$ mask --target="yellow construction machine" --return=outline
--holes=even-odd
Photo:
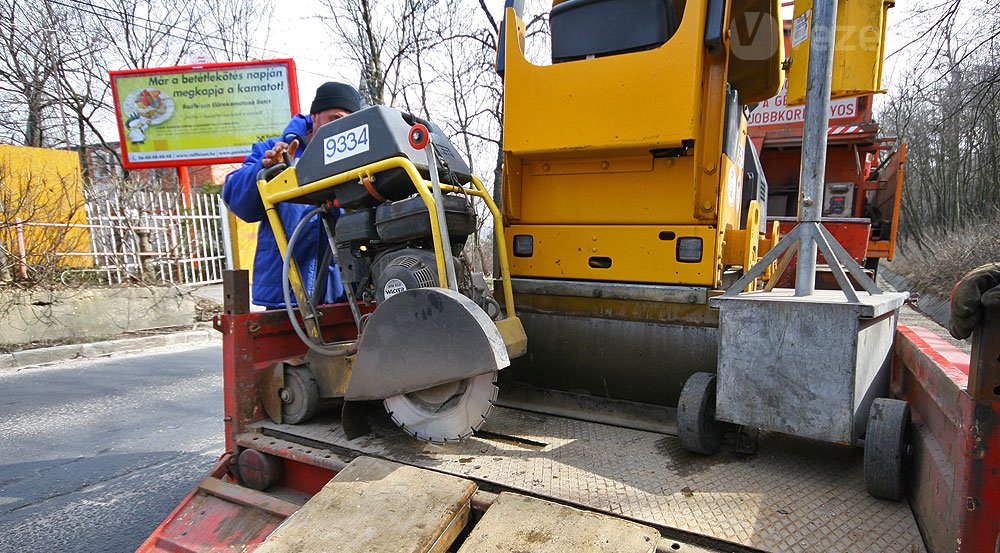
[[[520,401],[539,388],[661,406],[675,407],[686,380],[697,372],[715,373],[718,313],[707,306],[710,297],[720,294],[770,249],[778,235],[765,227],[767,188],[755,151],[747,138],[747,107],[775,95],[783,84],[783,44],[778,1],[727,2],[715,0],[685,0],[599,2],[579,1],[556,2],[551,11],[552,65],[538,66],[524,58],[524,27],[518,2],[508,2],[498,67],[505,81],[504,127],[503,218],[516,304],[529,338],[529,353],[503,374],[504,389]]]

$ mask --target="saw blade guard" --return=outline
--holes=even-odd
[[[510,361],[504,340],[496,325],[476,302],[459,293],[445,288],[431,287],[406,290],[389,297],[367,320],[359,342],[352,375],[345,398],[350,401],[377,400],[427,389],[497,371],[510,365]]]

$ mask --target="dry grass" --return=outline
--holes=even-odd
[[[965,273],[984,264],[992,262],[1000,262],[1000,214],[995,220],[983,222],[942,236],[933,244],[925,244],[921,250],[912,240],[901,244],[894,261],[885,266],[904,278],[915,291],[943,296],[949,296],[955,284]]]

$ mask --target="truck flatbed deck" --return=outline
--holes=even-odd
[[[223,334],[227,451],[216,468],[152,534],[139,551],[251,551],[352,461],[366,455],[472,480],[480,488],[472,495],[469,531],[475,530],[504,491],[645,524],[660,531],[657,553],[705,553],[709,551],[807,551],[972,552],[995,550],[999,532],[997,475],[1000,470],[1000,404],[993,384],[982,380],[1000,370],[992,340],[980,340],[971,355],[910,320],[897,328],[892,356],[891,394],[910,403],[913,418],[906,501],[897,503],[872,498],[864,488],[862,450],[772,434],[761,434],[754,456],[727,449],[709,458],[685,452],[675,437],[670,409],[650,412],[642,421],[622,412],[631,423],[643,422],[642,430],[579,420],[579,405],[556,401],[577,415],[536,413],[508,393],[477,435],[464,443],[440,446],[415,441],[389,421],[379,403],[371,404],[372,433],[348,441],[334,413],[300,425],[275,424],[268,419],[261,404],[262,388],[274,364],[304,352],[282,312],[249,313],[235,309],[215,322]],[[236,458],[249,451],[267,455],[282,469],[263,493],[241,484]],[[349,310],[342,305],[324,308],[323,322],[330,335],[349,340],[354,329]],[[995,319],[986,318],[976,336],[996,336]],[[584,405],[583,416],[595,415]]]
[[[506,408],[497,408],[477,436],[463,443],[441,446],[415,441],[383,417],[372,417],[372,433],[349,441],[334,414],[300,425],[275,424],[269,421],[257,422],[235,438],[238,445],[287,456],[291,447],[299,459],[313,458],[321,466],[331,453],[338,459],[369,455],[475,480],[483,490],[516,491],[634,520],[706,546],[731,550],[733,545],[764,551],[925,552],[925,548],[909,505],[876,499],[864,491],[862,450],[772,434],[761,434],[756,455],[746,455],[730,450],[708,458],[685,451],[674,436]]]

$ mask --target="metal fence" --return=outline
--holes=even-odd
[[[181,193],[155,192],[136,192],[125,195],[120,194],[100,199],[88,199],[85,206],[95,263],[93,268],[68,270],[63,276],[81,272],[95,273],[111,284],[133,281],[156,281],[181,284],[198,285],[221,282],[226,260],[223,220],[226,214],[219,195],[192,194],[190,207],[186,207]]]

